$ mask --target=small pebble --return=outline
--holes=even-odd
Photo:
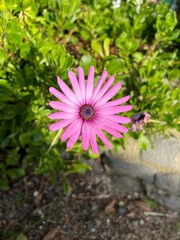
[[[43,211],[39,209],[37,212],[37,216],[38,215],[42,218],[43,218],[45,214],[43,213],[45,212],[41,212]]]
[[[138,192],[134,192],[134,198],[137,199],[141,196],[140,195]]]
[[[119,207],[118,210],[118,212],[122,215],[126,214],[128,211],[129,210],[125,207]]]
[[[106,221],[109,226],[110,223],[110,219],[107,219]]]
[[[39,193],[38,191],[34,191],[33,194],[34,197],[37,197]]]
[[[119,204],[119,206],[125,206],[125,202],[124,201],[120,201]]]
[[[87,183],[83,182],[80,182],[79,185],[81,186],[83,186]]]
[[[134,227],[138,227],[139,225],[139,220],[133,220],[131,223]]]
[[[91,186],[89,184],[86,189],[89,190],[91,190]]]
[[[144,225],[144,223],[145,223],[143,219],[140,220],[140,225]]]
[[[97,204],[93,203],[91,207],[91,211],[96,211],[97,209]]]
[[[135,218],[135,213],[136,212],[132,211],[130,212],[126,215],[126,216],[132,219]]]
[[[95,231],[94,227],[94,223],[91,221],[89,221],[87,227],[89,232],[94,232]]]

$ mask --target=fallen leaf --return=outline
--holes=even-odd
[[[152,208],[146,203],[142,201],[134,201],[134,204],[138,207],[139,207],[144,210],[147,211],[152,211]]]
[[[114,198],[105,208],[105,213],[108,214],[114,213],[116,209],[115,210],[115,205],[116,201]]]
[[[132,219],[135,218],[136,215],[134,211],[132,211],[126,215],[128,217]]]
[[[68,240],[63,234],[59,226],[56,227],[52,229],[44,236],[43,240]]]

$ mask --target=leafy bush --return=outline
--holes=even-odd
[[[83,172],[90,167],[80,162],[80,156],[87,158],[97,157],[90,152],[84,153],[79,143],[69,153],[65,152],[65,145],[59,141],[59,134],[50,133],[48,129],[49,121],[46,116],[51,112],[48,106],[50,98],[48,90],[50,86],[56,87],[56,76],[58,75],[68,83],[67,71],[70,67],[74,71],[80,64],[84,69],[86,75],[91,64],[96,67],[96,75],[100,74],[103,69],[107,69],[110,74],[114,74],[117,81],[122,80],[124,94],[130,94],[133,111],[128,114],[131,118],[133,113],[145,111],[151,114],[152,122],[147,124],[146,129],[148,134],[158,133],[172,127],[178,129],[179,101],[180,91],[178,87],[178,81],[180,76],[179,63],[180,65],[178,48],[180,42],[176,14],[164,3],[155,4],[149,1],[145,1],[137,13],[136,4],[133,0],[122,4],[119,8],[114,9],[111,0],[91,1],[71,0],[41,1],[19,0],[3,0],[0,4],[0,97],[1,104],[0,109],[0,118],[1,122],[0,131],[1,150],[0,161],[0,188],[7,189],[11,180],[24,175],[27,167],[36,168],[37,172],[51,173],[54,178],[60,173],[64,175],[74,172]],[[122,143],[122,139],[111,139],[116,150]],[[137,138],[140,134],[130,131],[130,134]],[[121,90],[118,97],[121,97]]]

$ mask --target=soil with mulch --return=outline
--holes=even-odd
[[[106,174],[102,173],[98,174],[93,171],[82,175],[73,175],[68,178],[70,186],[69,194],[65,194],[62,189],[62,179],[58,180],[53,186],[48,176],[40,175],[36,176],[30,173],[22,179],[12,183],[11,189],[6,192],[0,191],[0,239],[25,240],[91,240],[89,239],[101,240],[180,240],[180,215],[173,211],[165,208],[148,199],[142,194],[135,192],[125,193],[119,189],[119,194],[113,195],[112,192],[113,185],[110,178]]]

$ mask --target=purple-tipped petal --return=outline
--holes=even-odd
[[[86,94],[85,92],[86,98],[86,103],[89,103],[90,98],[91,99],[93,91],[94,76],[94,68],[95,67],[91,66],[89,71],[88,78],[86,86]]]
[[[55,132],[53,131],[59,130],[65,127],[71,123],[72,121],[72,119],[66,119],[64,120],[63,120],[59,122],[52,124],[49,126],[50,131]]]
[[[65,94],[67,98],[76,104],[79,105],[79,102],[76,96],[72,91],[65,83],[66,82],[63,82],[58,76],[57,78],[58,84],[63,93]]]
[[[118,83],[111,88],[108,92],[95,103],[95,106],[101,106],[114,96],[120,89],[122,85],[122,83],[120,82]]]
[[[78,108],[74,106],[64,103],[61,102],[51,101],[49,104],[52,108],[66,112],[72,113],[76,113],[78,112]]]
[[[82,146],[85,151],[88,150],[89,143],[89,139],[90,135],[88,124],[85,120],[82,127]]]
[[[129,95],[127,96],[126,96],[122,98],[116,100],[110,101],[104,104],[104,107],[108,107],[112,106],[119,105],[126,102],[130,99],[130,95]]]
[[[80,103],[83,103],[83,96],[78,82],[76,77],[73,72],[69,71],[68,74],[71,84],[72,85],[76,96]]]

